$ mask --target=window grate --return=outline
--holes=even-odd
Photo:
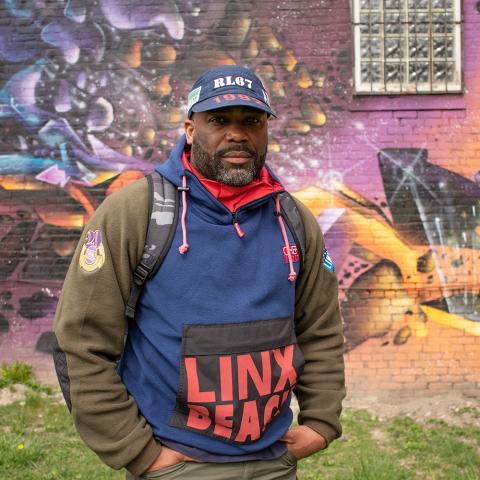
[[[386,93],[390,94],[403,93],[445,93],[462,92],[461,38],[462,25],[461,12],[461,0],[353,0],[353,20],[355,51],[355,93]]]

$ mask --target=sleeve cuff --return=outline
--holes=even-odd
[[[159,455],[161,451],[162,446],[152,438],[146,446],[134,460],[127,464],[125,468],[134,476],[138,476],[144,473],[153,463]]]
[[[340,433],[338,432],[332,427],[328,424],[320,421],[309,420],[302,423],[304,425],[309,427],[324,437],[327,443],[325,448],[327,448],[332,441],[340,436]]]

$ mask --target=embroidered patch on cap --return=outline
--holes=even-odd
[[[85,243],[80,254],[79,263],[80,268],[85,272],[92,273],[100,269],[105,264],[105,253],[102,238],[102,234],[100,230],[88,230]]]
[[[328,270],[331,272],[334,272],[334,265],[332,260],[328,253],[326,248],[324,246],[323,255],[323,266]]]
[[[189,93],[188,98],[188,103],[187,108],[188,110],[195,104],[199,101],[202,87],[200,86]]]

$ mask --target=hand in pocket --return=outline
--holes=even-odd
[[[165,446],[162,446],[162,449],[159,455],[145,473],[147,473],[169,467],[182,462],[187,461],[196,461],[196,460],[181,453],[169,448]]]

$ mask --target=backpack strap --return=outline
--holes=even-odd
[[[290,193],[284,191],[279,194],[280,200],[280,204],[283,216],[294,238],[295,242],[299,249],[300,261],[300,274],[303,267],[306,248],[306,238],[303,220],[297,205],[294,199]]]
[[[133,281],[128,302],[124,314],[130,319],[134,319],[136,306],[146,280],[157,271],[170,248],[174,235],[178,217],[178,193],[175,186],[156,171],[147,176],[149,195],[149,223],[142,257],[133,274]]]

